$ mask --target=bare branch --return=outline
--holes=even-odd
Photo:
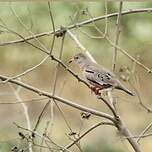
[[[43,43],[39,41],[41,40],[37,39],[37,37],[35,37],[34,33],[27,28],[27,27],[22,20],[18,15],[12,6],[11,5],[11,10],[14,15],[18,21],[27,32],[33,36],[33,40],[34,38],[40,45],[43,49],[47,51],[47,49]]]
[[[4,101],[2,102],[1,100],[0,105],[16,104],[27,103],[36,102],[40,102],[41,100],[45,100],[49,98],[45,97],[42,97],[44,98],[38,98],[27,100],[17,101],[19,100],[11,102],[5,102]]]
[[[73,39],[80,49],[86,53],[90,58],[92,61],[96,63],[96,62],[89,52],[80,42],[77,38],[71,31],[67,30],[67,32],[72,39]]]
[[[121,0],[119,3],[119,10],[118,14],[119,12],[117,19],[117,23],[116,24],[117,26],[116,33],[115,46],[117,46],[118,45],[119,37],[121,30],[121,15],[123,3]],[[118,47],[114,47],[113,58],[112,70],[115,71],[116,64],[117,52],[117,48]]]
[[[107,14],[102,16],[96,17],[92,19],[89,19],[85,21],[83,21],[79,23],[68,26],[67,29],[72,29],[78,27],[79,27],[92,23],[94,20],[94,22],[107,18],[118,16],[119,13],[116,12],[116,13]],[[50,32],[47,32],[36,34],[33,36],[26,37],[25,39],[21,39],[7,42],[1,43],[0,42],[0,46],[8,45],[11,44],[24,42],[25,40],[29,40],[40,37],[45,36],[50,36],[48,35],[53,34],[55,33],[52,31],[48,31]],[[152,12],[152,8],[141,8],[143,9],[139,8],[141,9],[132,9],[125,11],[124,11],[120,14],[125,15],[139,13],[145,13],[143,12],[150,13]],[[60,30],[60,28],[57,28],[55,32],[59,32]]]
[[[66,146],[64,147],[67,149],[68,149],[73,146],[73,145],[79,141],[85,136],[93,130],[102,125],[107,125],[114,126],[114,124],[109,122],[98,122],[100,123],[96,123],[96,124],[92,126],[88,129],[78,138],[72,142],[70,143]]]
[[[46,142],[53,143],[54,144],[62,150],[67,150],[65,151],[72,152],[70,150],[66,149],[53,141],[48,137],[46,135],[42,135],[35,131],[33,131],[24,127],[21,126],[14,122],[14,124],[17,128],[30,132],[34,134],[40,138],[45,140]]]
[[[100,30],[96,25],[94,21],[93,19],[92,21],[92,22],[94,26],[94,27],[101,35],[102,36],[96,38],[100,38],[100,39],[104,37],[107,41],[108,41],[111,46],[115,48],[121,52],[126,56],[132,61],[134,62],[144,69],[149,73],[152,73],[152,70],[140,62],[135,58],[129,54],[126,50],[122,49],[120,46],[116,45],[115,44],[107,35],[104,36],[104,33],[101,31]],[[91,38],[89,34],[85,32],[83,32],[83,33]],[[92,16],[89,12],[89,14],[92,20],[93,18]]]
[[[148,134],[139,135],[131,136],[124,137],[125,139],[128,138],[128,139],[131,138],[139,138],[137,139],[141,138],[139,139],[143,138],[150,137],[152,136],[152,133],[148,133]]]
[[[143,136],[144,137],[146,137],[151,135],[152,135],[152,133],[149,135],[148,134],[145,136],[145,134],[152,126],[152,122],[139,134],[139,138],[137,138],[137,142],[139,142]]]
[[[119,117],[116,112],[114,108],[112,106],[114,105],[110,105],[110,102],[109,102],[105,99],[103,97],[99,96],[98,99],[101,99],[107,106],[111,111],[116,119],[120,118]]]
[[[53,29],[53,33],[55,33],[55,26],[53,17],[51,9],[50,2],[48,2],[49,12],[52,24]],[[53,34],[53,38],[51,47],[50,51],[50,55],[51,55],[54,47],[55,39],[55,34]]]
[[[118,129],[120,132],[121,134],[122,132],[122,136],[123,135],[127,138],[128,142],[132,145],[132,149],[133,148],[135,152],[142,152],[142,151],[139,145],[136,141],[136,140],[133,139],[135,138],[130,138],[134,136],[132,134],[126,126],[124,122],[123,123],[122,119],[119,118],[118,121],[117,125],[118,123]]]
[[[28,112],[28,108],[24,102],[22,102],[22,100],[19,94],[19,93],[21,89],[21,88],[19,85],[16,91],[15,88],[11,85],[13,84],[9,84],[9,85],[13,91],[14,94],[16,98],[20,103],[21,101],[21,104],[23,108],[23,113],[24,113],[27,125],[27,127],[30,131],[31,130],[31,126],[30,117]],[[31,141],[30,143],[29,141],[28,146],[29,152],[33,152],[32,145]]]
[[[83,106],[75,103],[69,100],[66,100],[60,97],[56,96],[51,96],[53,95],[47,92],[41,91],[41,90],[36,88],[32,86],[16,80],[9,80],[9,82],[20,86],[28,90],[38,94],[42,96],[46,96],[46,97],[54,99],[65,104],[77,109],[88,112],[92,114],[100,117],[107,118],[108,120],[115,121],[113,117],[108,114],[94,110]],[[8,79],[8,77],[1,75],[0,74],[0,78],[3,82],[4,81],[7,79]]]
[[[9,78],[9,80],[11,80],[19,78],[26,75],[27,74],[31,72],[36,69],[46,61],[49,57],[50,56],[46,56],[42,61],[33,67],[28,69],[25,71],[15,76]],[[8,80],[7,80],[5,81],[1,82],[4,83],[8,82]]]

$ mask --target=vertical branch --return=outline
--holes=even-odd
[[[115,46],[118,46],[120,31],[121,33],[121,15],[123,3],[124,2],[120,1],[119,6],[119,10],[117,20],[117,24],[116,22],[117,26],[116,33],[116,38],[115,42],[114,47],[113,57],[112,70],[115,71],[116,63],[117,53],[117,49],[119,49]],[[120,117],[118,120],[117,126],[118,124],[118,129],[120,132],[121,133],[126,137],[132,137],[132,133],[130,131],[126,126],[122,119]],[[134,138],[127,138],[128,141],[131,145],[135,152],[142,152],[142,150],[141,150],[139,145]],[[111,93],[109,93],[108,96],[110,101],[113,103],[113,101],[114,101]]]
[[[28,108],[24,102],[22,100],[19,94],[19,93],[21,90],[21,86],[18,86],[17,90],[12,86],[13,85],[9,83],[9,85],[13,92],[15,96],[18,101],[18,103],[19,101],[21,105],[22,105],[25,117],[27,125],[27,127],[30,131],[31,129],[30,117],[28,113]],[[32,145],[32,143],[30,142],[28,142],[28,146],[29,152],[33,152]]]
[[[54,122],[53,124],[54,120],[54,105],[53,100],[49,100],[46,105],[48,104],[48,106],[51,101],[51,106],[50,104],[51,110],[51,122],[50,120],[51,126],[51,131],[50,132],[52,133],[53,126]],[[54,20],[51,9],[50,2],[48,2],[49,12],[49,14],[50,16],[53,29],[53,32],[55,33],[55,27]],[[55,76],[53,87],[53,91],[52,93],[54,96],[55,92],[57,79],[58,68],[58,64],[56,67]],[[50,51],[50,55],[52,55],[52,53],[54,46],[55,38],[55,34],[54,35],[53,33],[53,38],[51,47]]]
[[[61,109],[57,103],[54,99],[52,99],[51,106],[51,126],[53,126],[54,108],[54,102],[55,104],[63,118],[66,124],[72,133],[72,130],[69,124],[64,115],[64,114]],[[56,87],[58,76],[59,71],[60,63],[57,63],[54,76],[53,86],[52,95],[55,95]],[[49,12],[52,24],[53,30],[54,33],[55,33],[55,29],[54,20],[51,9],[50,2],[48,2],[49,10]],[[61,48],[59,54],[59,59],[61,60],[63,52],[63,48],[64,44],[65,35],[63,35],[61,44]],[[50,54],[51,55],[53,50],[55,39],[55,34],[53,36],[53,38],[51,47]],[[50,102],[49,100],[48,103]]]
[[[107,16],[108,12],[108,2],[109,1],[105,0],[104,4],[105,2],[104,6],[105,4],[105,16],[106,14],[105,21],[105,28],[104,35],[105,37],[108,32],[108,20]]]
[[[53,29],[53,32],[55,33],[55,26],[53,17],[50,5],[50,1],[49,3],[48,1],[49,11],[50,16]],[[50,51],[50,55],[51,55],[54,47],[55,39],[55,34],[54,35],[53,33],[53,38]]]
[[[59,72],[60,63],[58,62],[56,66],[56,68],[54,76],[53,89],[52,94],[54,97],[56,89],[57,84],[56,86],[57,83]],[[58,104],[55,99],[51,99],[53,100],[52,104],[55,103],[55,104],[58,109],[66,124],[70,131],[72,132],[72,130],[67,120],[66,121],[66,117],[65,117],[63,112]],[[63,49],[64,43],[65,35],[63,35],[62,39],[60,52],[59,55],[59,59],[61,60],[62,59]],[[53,111],[53,106],[51,106],[51,111]],[[52,121],[53,123],[53,120]]]
[[[56,86],[58,77],[59,69],[60,64],[58,62],[55,68],[54,76],[53,87],[52,94],[54,97],[56,90]],[[55,103],[57,106],[59,108],[56,102],[55,101],[56,100],[51,99],[53,100],[49,100],[50,103],[51,101],[51,129],[52,130],[54,118],[54,101]],[[59,54],[59,58],[61,61],[63,51],[63,47],[65,35],[63,35],[61,44],[61,48]],[[51,132],[53,131],[50,131],[50,133]]]
[[[116,34],[115,46],[117,46],[119,41],[119,37],[121,30],[121,17],[122,13],[121,15],[123,3],[124,2],[120,1],[119,6],[119,11],[116,24],[117,25]],[[115,71],[116,64],[117,52],[117,47],[114,47],[113,56],[112,70]]]

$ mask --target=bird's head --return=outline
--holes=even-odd
[[[81,67],[88,63],[90,60],[86,54],[83,53],[79,53],[75,55],[69,62],[70,63],[74,61],[76,63]]]

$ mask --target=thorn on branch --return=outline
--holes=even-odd
[[[59,31],[55,32],[54,36],[55,35],[58,39],[58,37],[63,37],[64,36],[66,32],[66,28],[62,26],[61,26]]]

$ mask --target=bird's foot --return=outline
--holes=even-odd
[[[100,96],[101,95],[100,90],[102,89],[95,87],[91,86],[90,89],[91,87],[91,92],[94,92],[96,94],[94,95],[99,95]]]

